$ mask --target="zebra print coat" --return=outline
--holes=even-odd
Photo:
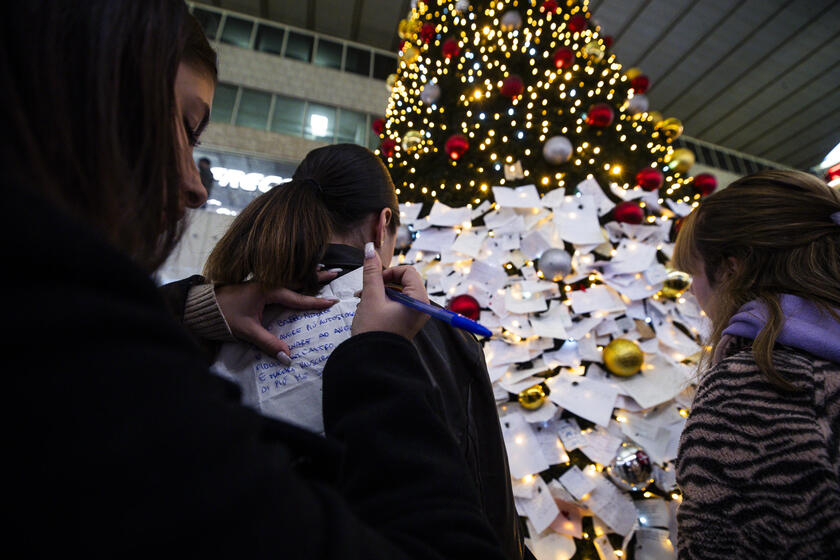
[[[780,391],[765,378],[752,358],[751,340],[738,339],[726,356],[703,375],[681,440],[677,468],[677,481],[684,495],[678,514],[678,547],[680,560],[753,559],[840,559],[840,365],[779,345],[773,355],[777,369],[800,390],[796,392]]]

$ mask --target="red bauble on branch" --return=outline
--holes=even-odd
[[[614,218],[619,222],[637,225],[642,223],[644,216],[643,210],[637,203],[630,201],[627,201],[617,204],[613,211]]]
[[[456,160],[460,158],[469,148],[469,143],[466,137],[460,134],[456,134],[449,137],[446,142],[444,148],[447,154],[451,159]]]
[[[642,94],[646,92],[649,88],[650,82],[649,78],[645,75],[638,75],[631,80],[631,85],[634,90],[636,94]]]
[[[557,2],[554,0],[545,0],[539,10],[545,13],[556,13],[558,8]]]
[[[384,118],[378,118],[372,121],[372,130],[376,133],[377,137],[381,135],[383,131],[385,126],[385,122],[386,122]]]
[[[636,184],[644,190],[649,192],[658,190],[662,185],[664,180],[664,176],[657,168],[648,167],[640,170],[636,176]]]
[[[467,294],[463,294],[453,298],[449,303],[447,307],[449,310],[462,315],[474,321],[478,321],[480,314],[480,307],[478,301],[473,297]]]
[[[567,24],[568,29],[573,32],[579,32],[584,30],[587,26],[587,20],[585,16],[579,14],[570,18]]]
[[[424,43],[429,43],[434,37],[436,32],[434,24],[427,22],[422,27],[419,34],[421,39]]]
[[[401,39],[398,46],[398,52],[402,52],[407,43],[408,42],[404,39]]]
[[[381,142],[380,149],[381,153],[387,157],[391,157],[394,155],[397,142],[390,138],[386,138]]]
[[[504,80],[500,90],[501,94],[507,97],[514,98],[522,94],[524,90],[524,83],[521,77],[515,74],[511,74]]]
[[[717,186],[717,181],[714,175],[707,173],[703,173],[694,177],[694,187],[702,196],[706,196],[714,192]]]
[[[553,57],[555,66],[559,69],[570,67],[575,57],[575,53],[570,49],[566,47],[561,47],[555,51]]]
[[[587,123],[592,126],[597,127],[604,127],[608,126],[613,122],[614,112],[612,108],[608,104],[600,103],[591,106],[587,114]]]
[[[441,47],[441,51],[444,57],[448,59],[460,55],[460,47],[458,42],[455,38],[451,37],[444,41]]]
[[[613,44],[614,40],[613,36],[609,35],[607,35],[603,37],[604,45],[605,43],[606,48],[610,48]]]

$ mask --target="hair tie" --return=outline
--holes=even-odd
[[[840,211],[837,211],[830,215],[830,218],[835,224],[840,225]]]

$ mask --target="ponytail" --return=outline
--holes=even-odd
[[[253,280],[265,288],[288,287],[307,293],[317,293],[318,286],[316,269],[328,245],[332,229],[329,213],[324,205],[320,190],[312,181],[296,179],[286,184],[278,186],[257,198],[240,213],[209,256],[204,272],[208,280],[214,283],[229,284]]]

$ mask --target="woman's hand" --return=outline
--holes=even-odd
[[[400,266],[383,271],[380,259],[371,242],[365,246],[365,256],[361,300],[353,320],[351,331],[353,335],[376,331],[384,331],[400,335],[411,340],[427,321],[429,316],[411,309],[388,298],[385,292],[385,283],[401,284],[403,294],[428,304],[429,300],[420,274],[411,266]]]
[[[221,286],[216,288],[216,297],[219,307],[235,338],[254,344],[264,352],[286,365],[291,363],[289,356],[290,350],[287,344],[265,329],[262,324],[263,309],[268,305],[277,304],[292,309],[320,310],[329,308],[339,300],[327,299],[302,295],[286,288],[265,290],[254,282]],[[320,282],[328,282],[336,277],[336,271],[320,271],[317,276]]]

